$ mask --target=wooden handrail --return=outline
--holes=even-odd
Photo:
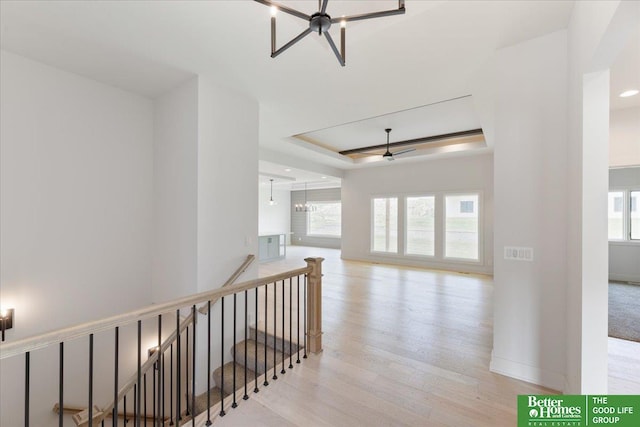
[[[203,302],[216,300],[225,296],[252,289],[292,277],[310,273],[313,269],[309,266],[261,278],[251,280],[223,288],[199,293],[160,304],[156,304],[107,318],[88,322],[8,343],[0,344],[0,360],[37,350],[62,342],[73,340],[130,323],[148,318]]]
[[[222,288],[228,287],[236,281],[238,277],[242,274],[255,259],[255,255],[252,254],[247,256],[247,259],[243,263],[229,278],[221,287]],[[208,304],[204,304],[197,310],[202,314],[207,314]],[[211,300],[211,305],[218,301]]]

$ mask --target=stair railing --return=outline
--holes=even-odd
[[[119,410],[118,402],[122,400],[126,424],[127,410],[127,395],[133,387],[133,398],[128,401],[133,410],[135,426],[147,425],[147,373],[153,372],[153,398],[151,402],[153,425],[180,424],[185,421],[182,415],[191,416],[191,425],[210,425],[212,405],[224,417],[225,409],[238,407],[237,394],[242,399],[248,399],[247,386],[253,379],[255,385],[254,392],[258,392],[258,360],[256,356],[252,379],[247,368],[248,312],[255,312],[255,336],[257,341],[262,337],[266,356],[267,344],[274,343],[274,356],[271,366],[266,357],[260,379],[267,386],[267,376],[273,371],[273,379],[277,379],[276,371],[280,362],[276,357],[275,351],[282,351],[282,375],[285,371],[285,346],[289,347],[289,369],[293,368],[293,356],[297,352],[296,364],[300,362],[300,350],[307,358],[307,346],[313,354],[322,351],[321,302],[321,258],[307,258],[307,267],[248,281],[150,306],[119,315],[66,328],[22,340],[1,344],[0,349],[0,360],[23,355],[24,359],[24,426],[29,427],[30,403],[30,356],[32,352],[49,347],[59,346],[59,425],[63,427],[64,399],[64,343],[82,338],[89,339],[89,379],[87,416],[83,420],[84,425],[105,425],[105,417],[111,417],[113,427],[118,425]],[[112,330],[115,334],[115,370],[114,401],[102,410],[94,406],[93,355],[94,334]],[[206,305],[207,331],[206,357],[208,362],[207,372],[207,411],[196,418],[195,374],[202,375],[196,368],[196,351],[202,343],[196,344],[200,335],[196,333],[196,305]],[[137,325],[137,371],[134,380],[127,381],[121,388],[117,387],[119,351],[118,344],[119,327]],[[220,402],[215,406],[211,404],[209,381],[211,377],[211,303],[221,299],[220,335],[221,367]],[[162,314],[176,312],[176,327],[153,354],[143,364],[142,357],[141,333],[142,321],[156,317],[158,321],[158,343],[162,334]],[[233,388],[227,391],[229,386],[225,386],[224,311],[225,297],[233,299]],[[236,370],[237,332],[242,330],[237,325],[237,296],[244,297],[244,325],[245,351],[244,384],[236,384],[237,374]],[[181,357],[186,352],[185,391],[190,401],[185,415],[181,409],[182,394]],[[289,293],[289,341],[286,343],[285,286],[287,280]],[[166,375],[165,355],[169,349],[172,360],[174,343],[176,347],[176,363],[169,362],[169,367],[177,372]],[[167,389],[172,395],[165,404],[166,391],[165,381],[176,382]],[[269,292],[273,292],[273,310],[268,310]],[[293,321],[293,298],[295,294],[297,325]],[[181,320],[180,310],[189,307],[190,314]],[[282,304],[281,319],[277,319],[279,300]],[[165,418],[165,409],[172,411],[171,418]],[[254,307],[249,307],[250,290],[252,295]],[[264,319],[257,318],[263,302],[265,307],[260,312]],[[192,376],[191,390],[188,390],[190,372]],[[294,349],[294,329],[298,335]],[[304,327],[300,327],[301,309]],[[304,341],[303,346],[300,340],[301,328]],[[185,349],[181,350],[182,341],[186,341]],[[265,328],[263,333],[258,332],[259,327]],[[273,325],[268,323],[273,315]],[[191,336],[188,331],[190,325],[192,330]],[[107,384],[96,384],[103,388]],[[281,293],[278,299],[277,288]]]

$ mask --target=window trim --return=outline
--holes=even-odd
[[[401,208],[400,204],[402,199],[401,196],[395,195],[374,195],[370,197],[370,241],[369,250],[371,254],[386,255],[392,255],[396,256],[401,255],[400,248],[401,248],[400,235],[399,231],[401,226],[400,213]],[[396,199],[396,218],[398,230],[397,231],[396,251],[380,251],[374,249],[375,236],[375,232],[374,228],[375,220],[374,204],[376,199]]]
[[[640,192],[640,187],[635,186],[619,187],[612,187],[608,189],[607,196],[607,221],[609,220],[608,197],[611,192],[621,192],[623,195],[623,207],[622,211],[623,217],[622,219],[623,223],[623,227],[622,234],[623,238],[619,239],[612,239],[608,237],[608,243],[613,244],[640,245],[640,238],[632,239],[631,236],[632,232],[631,217],[631,192]]]
[[[457,192],[443,192],[443,196],[441,201],[442,205],[442,259],[446,261],[451,261],[468,263],[473,264],[484,264],[484,196],[482,191],[459,191]],[[446,196],[464,196],[466,195],[477,195],[478,198],[476,207],[478,220],[478,259],[452,257],[446,256]]]
[[[402,201],[404,208],[404,212],[403,241],[403,250],[402,255],[417,259],[427,259],[434,260],[438,258],[437,238],[439,225],[438,224],[438,215],[437,208],[438,198],[436,193],[428,193],[430,194],[408,195],[402,195]],[[408,198],[419,198],[421,197],[433,197],[434,201],[434,242],[433,255],[418,254],[414,253],[409,253],[407,248],[408,244],[408,213],[407,204]]]

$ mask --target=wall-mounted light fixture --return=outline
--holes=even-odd
[[[8,309],[4,309],[0,310],[0,321],[1,337],[2,341],[5,341],[5,330],[13,328],[13,319],[14,311],[13,307]]]
[[[159,346],[155,346],[148,349],[148,358],[151,358],[160,348]],[[156,359],[156,361],[154,364],[154,369],[158,370],[158,362]],[[159,354],[158,359],[160,356]]]

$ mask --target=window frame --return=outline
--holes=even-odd
[[[640,238],[632,238],[632,229],[631,194],[635,192],[640,193],[640,187],[632,186],[628,187],[613,187],[608,189],[607,196],[608,197],[610,193],[616,192],[620,192],[623,194],[622,209],[622,222],[623,228],[622,233],[623,239],[610,239],[607,234],[608,239],[608,243],[616,245],[640,245]],[[607,224],[609,219],[609,210],[607,205]]]
[[[401,213],[400,214],[401,206],[400,206],[402,199],[400,195],[374,195],[370,197],[370,242],[369,249],[372,254],[386,255],[397,256],[401,255],[400,229],[402,222],[400,219]],[[374,245],[375,243],[375,199],[396,199],[396,220],[397,224],[396,237],[396,251],[384,251],[376,250]]]
[[[484,199],[482,191],[461,191],[457,192],[443,192],[441,201],[442,209],[442,259],[445,261],[453,261],[461,263],[480,264],[484,264],[484,237],[483,233],[484,227],[484,220],[483,216],[484,210]],[[447,196],[477,196],[477,204],[474,210],[477,211],[478,235],[478,258],[476,259],[454,257],[446,256],[446,200]]]
[[[407,194],[402,196],[402,202],[404,209],[403,228],[403,250],[402,255],[413,258],[431,259],[432,260],[438,258],[438,247],[437,243],[438,237],[438,229],[439,227],[437,207],[438,201],[438,197],[436,193],[428,193],[426,194]],[[428,197],[432,197],[434,204],[434,235],[433,233],[434,240],[433,255],[410,253],[408,251],[408,211],[407,204],[409,198],[425,198]]]

